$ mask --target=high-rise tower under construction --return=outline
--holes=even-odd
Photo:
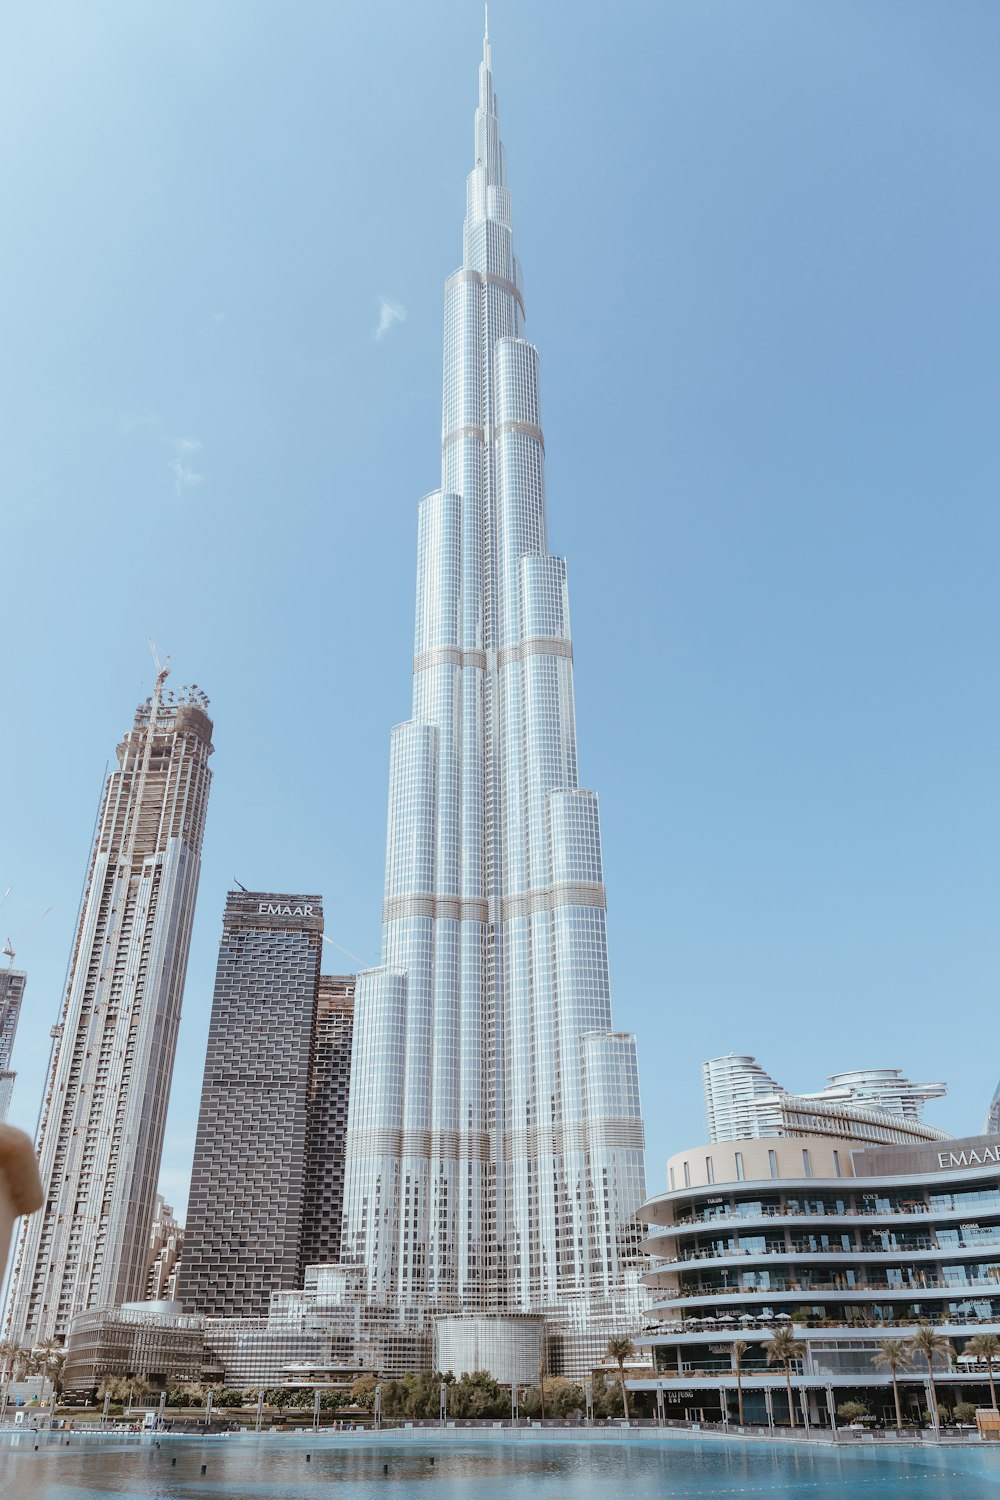
[[[75,1313],[141,1298],[196,896],[209,786],[212,724],[206,713],[208,699],[196,688],[166,693],[164,669],[117,750],[118,766],[107,779],[47,1086],[40,1140],[40,1171],[46,1196],[44,1209],[23,1223],[8,1320],[8,1333],[23,1342],[64,1337]]]

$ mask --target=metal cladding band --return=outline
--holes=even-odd
[[[603,884],[595,882],[567,882],[509,896],[503,899],[501,906],[501,920],[505,922],[541,912],[551,912],[563,907],[590,907],[606,911],[606,896]]]
[[[457,647],[443,646],[422,652],[413,659],[413,672],[417,673],[439,665],[450,665],[485,670],[487,665],[486,652],[479,650],[464,651]]]
[[[497,668],[501,669],[511,662],[520,662],[531,656],[554,656],[572,658],[573,650],[571,640],[551,637],[531,637],[504,647],[496,655]]]
[[[499,438],[509,433],[527,437],[539,443],[543,451],[545,446],[543,433],[540,427],[533,423],[514,420],[510,420],[500,423],[494,430],[494,437]]]
[[[452,444],[464,440],[469,440],[479,442],[485,442],[485,431],[482,426],[464,425],[446,434],[442,441],[442,451]]]
[[[384,902],[382,909],[382,922],[386,923],[409,917],[426,917],[447,919],[464,922],[486,922],[488,918],[488,902],[481,898],[465,898],[438,896],[432,893],[397,894]]]
[[[487,39],[480,73],[473,167],[467,185],[462,267],[446,281],[440,487],[419,502],[411,718],[392,730],[381,966],[358,975],[341,1259],[360,1268],[367,1305],[417,1317],[439,1308],[511,1314],[629,1306],[614,1332],[639,1324],[635,1212],[646,1195],[635,1039],[613,1031],[598,800],[578,782],[569,596],[565,561],[548,552],[538,353],[523,337],[524,308]],[[601,1323],[592,1341],[601,1350],[612,1328]]]
[[[524,314],[524,303],[522,294],[515,281],[491,271],[480,271],[464,269],[453,274],[445,283],[446,295],[459,285],[471,283],[481,286],[490,285],[498,286],[515,298],[519,305],[522,314]]]

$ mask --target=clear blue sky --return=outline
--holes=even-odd
[[[830,1070],[886,1064],[951,1084],[930,1118],[959,1134],[978,1130],[997,1076],[998,818],[998,195],[1000,7],[992,0],[627,0],[617,5],[497,0],[490,21],[531,337],[542,349],[551,546],[570,558],[582,777],[603,799],[616,1023],[639,1033],[650,1185],[661,1185],[666,1155],[704,1137],[698,1063],[725,1050],[751,1051],[787,1085],[815,1089]],[[19,939],[48,905],[54,910],[18,952],[30,980],[16,1054],[15,1121],[33,1127],[104,765],[152,681],[147,636],[212,697],[218,748],[162,1184],[177,1204],[186,1198],[224,893],[231,884],[324,894],[331,937],[370,963],[378,958],[389,727],[408,715],[417,498],[438,483],[443,280],[458,263],[482,22],[477,0],[370,4],[37,0],[8,14],[0,71],[0,140],[6,230],[0,242],[0,473],[3,731],[0,735],[0,936]]]

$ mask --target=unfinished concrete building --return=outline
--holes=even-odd
[[[7,1323],[8,1335],[30,1345],[49,1337],[64,1338],[72,1317],[86,1310],[140,1300],[146,1291],[148,1248],[200,868],[200,857],[211,777],[212,729],[206,696],[195,687],[167,693],[164,669],[116,751],[118,764],[106,784],[43,1109],[39,1166],[47,1197],[44,1209],[23,1223]]]

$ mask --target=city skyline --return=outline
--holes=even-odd
[[[874,20],[848,5],[836,17],[773,4],[752,21],[735,8],[635,7],[620,26],[517,6],[493,21],[518,64],[502,70],[534,336],[546,351],[545,420],[559,474],[551,550],[572,556],[583,782],[602,788],[618,1024],[641,1033],[652,1190],[662,1154],[700,1115],[696,1063],[731,1048],[760,1052],[780,1079],[801,1076],[802,1010],[835,1018],[830,1070],[866,1059],[953,1084],[932,1121],[963,1135],[985,1114],[997,1067],[967,1036],[988,1013],[995,960],[995,703],[984,692],[995,635],[993,465],[985,434],[983,330],[994,325],[993,201],[981,190],[997,107],[982,70],[996,18],[949,23],[888,3]],[[49,904],[54,913],[17,953],[30,977],[14,1055],[13,1121],[33,1129],[106,748],[131,693],[148,690],[147,633],[221,699],[217,787],[181,1044],[203,1056],[216,943],[213,915],[230,883],[324,890],[330,936],[365,964],[377,959],[384,803],[383,732],[405,694],[412,583],[412,476],[432,463],[440,337],[436,283],[463,190],[466,74],[479,26],[479,8],[443,6],[440,28],[393,8],[390,26],[308,12],[248,39],[224,5],[191,56],[179,43],[193,11],[168,21],[94,20],[93,70],[74,70],[22,20],[18,66],[63,108],[38,118],[14,91],[25,151],[11,185],[18,214],[39,230],[2,251],[22,306],[12,322],[4,542],[9,621],[31,622],[4,683],[24,731],[2,745],[5,807],[0,886],[15,887],[3,919],[16,944]],[[178,1078],[164,1192],[182,1207],[196,1101]],[[163,192],[136,193],[131,141],[152,161]],[[611,491],[615,522],[592,544],[584,522]],[[112,589],[94,589],[110,535],[119,551]],[[317,715],[323,755],[300,754],[308,713]],[[218,182],[235,229],[224,232],[212,204]],[[580,235],[576,213],[596,198],[602,208]],[[644,673],[658,685],[634,722]],[[219,154],[218,171],[201,171],[206,140]],[[402,118],[413,152],[397,151]]]

